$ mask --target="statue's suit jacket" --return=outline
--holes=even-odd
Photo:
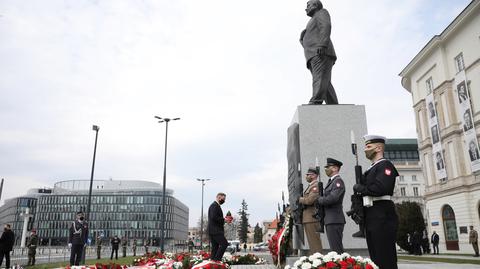
[[[326,9],[321,9],[316,12],[309,21],[306,27],[305,32],[303,36],[300,41],[304,49],[304,53],[306,58],[307,68],[309,60],[315,56],[317,56],[318,50],[321,47],[327,48],[326,55],[331,57],[336,61],[336,54],[332,43],[330,38],[331,30],[331,26],[330,15]]]
[[[319,204],[324,206],[325,214],[324,222],[326,225],[331,224],[344,224],[346,223],[343,211],[343,200],[345,193],[345,185],[342,179],[339,175],[336,175],[326,186],[324,190],[324,196],[318,198]]]

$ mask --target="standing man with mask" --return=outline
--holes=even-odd
[[[305,30],[301,31],[300,42],[303,47],[308,69],[312,72],[312,82],[313,94],[308,104],[321,104],[324,102],[327,104],[338,104],[338,102],[334,87],[331,83],[331,74],[332,68],[337,58],[335,52],[330,36],[331,32],[331,25],[330,16],[327,10],[323,8],[321,1],[317,0],[311,0],[307,2],[306,14],[311,18],[308,23]]]
[[[5,257],[6,263],[6,267],[4,268],[9,269],[10,267],[10,252],[12,251],[15,239],[15,237],[10,224],[5,224],[3,233],[2,234],[0,238],[0,266],[2,265],[4,257]]]
[[[364,173],[365,184],[355,184],[353,190],[363,196],[364,200],[365,219],[366,239],[370,257],[375,264],[381,269],[397,269],[396,237],[398,225],[398,219],[393,201],[391,200],[394,190],[396,178],[399,174],[394,165],[388,160],[384,158],[385,143],[386,137],[375,135],[365,135],[365,156],[373,163]]]
[[[319,198],[318,181],[318,176],[316,168],[309,168],[306,175],[306,180],[309,184],[307,188],[304,192],[302,197],[299,198],[298,202],[304,206],[302,218],[302,223],[304,227],[309,247],[309,254],[311,255],[317,252],[322,252],[322,245],[319,233],[316,232],[319,230],[320,225],[318,220],[314,216],[316,212],[315,201]]]
[[[74,266],[74,265],[78,266],[82,257],[83,250],[86,245],[88,236],[88,228],[87,224],[84,220],[84,213],[80,211],[76,215],[76,219],[70,227],[68,245],[71,250],[70,262],[70,266]]]
[[[35,261],[36,251],[38,244],[38,237],[35,229],[32,229],[31,231],[31,235],[28,242],[27,246],[28,250],[28,261],[27,266],[34,265],[35,265]]]
[[[228,245],[228,242],[225,237],[224,232],[224,228],[225,220],[221,206],[225,201],[226,197],[226,193],[218,193],[214,202],[210,206],[208,212],[208,223],[207,227],[209,236],[211,241],[211,260],[217,261],[221,261],[224,253]]]
[[[324,191],[324,195],[318,198],[318,203],[324,207],[325,213],[324,221],[326,229],[327,237],[330,247],[330,249],[340,254],[344,252],[343,243],[342,244],[344,226],[346,222],[343,211],[343,200],[345,193],[345,185],[339,174],[340,169],[343,163],[332,158],[327,158],[327,163],[325,167],[325,172],[329,179]]]

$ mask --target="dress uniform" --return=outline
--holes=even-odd
[[[84,220],[84,216],[83,212],[77,212],[77,219],[71,224],[69,232],[69,239],[68,243],[71,248],[70,265],[71,266],[75,265],[79,265],[85,246],[87,242],[88,234],[88,225]]]
[[[307,188],[304,192],[303,196],[299,198],[299,203],[304,206],[302,218],[302,223],[304,227],[309,246],[309,254],[313,254],[322,251],[322,244],[320,238],[320,236],[317,232],[320,225],[318,220],[314,217],[316,209],[314,204],[319,196],[318,183],[317,176],[318,178],[317,170],[313,168],[310,168],[307,173],[307,182],[309,182],[309,186]]]
[[[29,240],[27,245],[28,251],[28,261],[27,266],[34,265],[35,265],[35,261],[36,251],[38,244],[38,237],[35,230],[32,230],[31,232],[31,236]]]
[[[346,223],[343,211],[343,200],[345,193],[345,185],[338,172],[343,163],[332,158],[327,158],[327,164],[325,167],[325,171],[330,178],[324,190],[324,195],[318,198],[318,203],[324,207],[325,215],[324,220],[327,237],[330,247],[330,249],[338,253],[342,253],[344,252],[342,240],[345,223]]]
[[[381,136],[371,135],[365,135],[365,154],[373,163],[364,173],[364,180],[363,184],[354,184],[354,191],[359,193],[363,196],[364,204],[365,219],[366,239],[370,257],[377,266],[381,269],[397,269],[396,237],[398,226],[398,219],[393,201],[391,200],[394,190],[396,178],[399,174],[396,168],[390,161],[383,158],[384,146],[386,138]]]

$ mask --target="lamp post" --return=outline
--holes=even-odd
[[[167,156],[168,128],[168,124],[171,120],[175,121],[176,120],[180,120],[180,118],[162,118],[158,116],[153,116],[160,121],[157,122],[161,123],[166,122],[165,143],[164,163],[163,182],[163,194],[162,201],[161,232],[160,236],[161,246],[161,252],[164,253],[165,230],[166,215],[165,210],[166,212],[166,164]]]
[[[204,191],[205,181],[209,181],[211,179],[203,179],[197,178],[197,180],[202,182],[202,187],[201,210],[201,217],[200,240],[200,249],[203,249],[203,207],[204,195]]]

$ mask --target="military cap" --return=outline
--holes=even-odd
[[[317,168],[309,168],[307,172],[307,174],[313,174],[311,173],[318,175],[318,173],[316,169]]]
[[[365,145],[366,145],[373,143],[381,143],[385,144],[386,138],[387,137],[376,135],[366,135],[363,137],[365,141]]]
[[[327,158],[327,163],[325,167],[331,166],[335,166],[340,167],[344,164],[342,162],[332,158]]]

